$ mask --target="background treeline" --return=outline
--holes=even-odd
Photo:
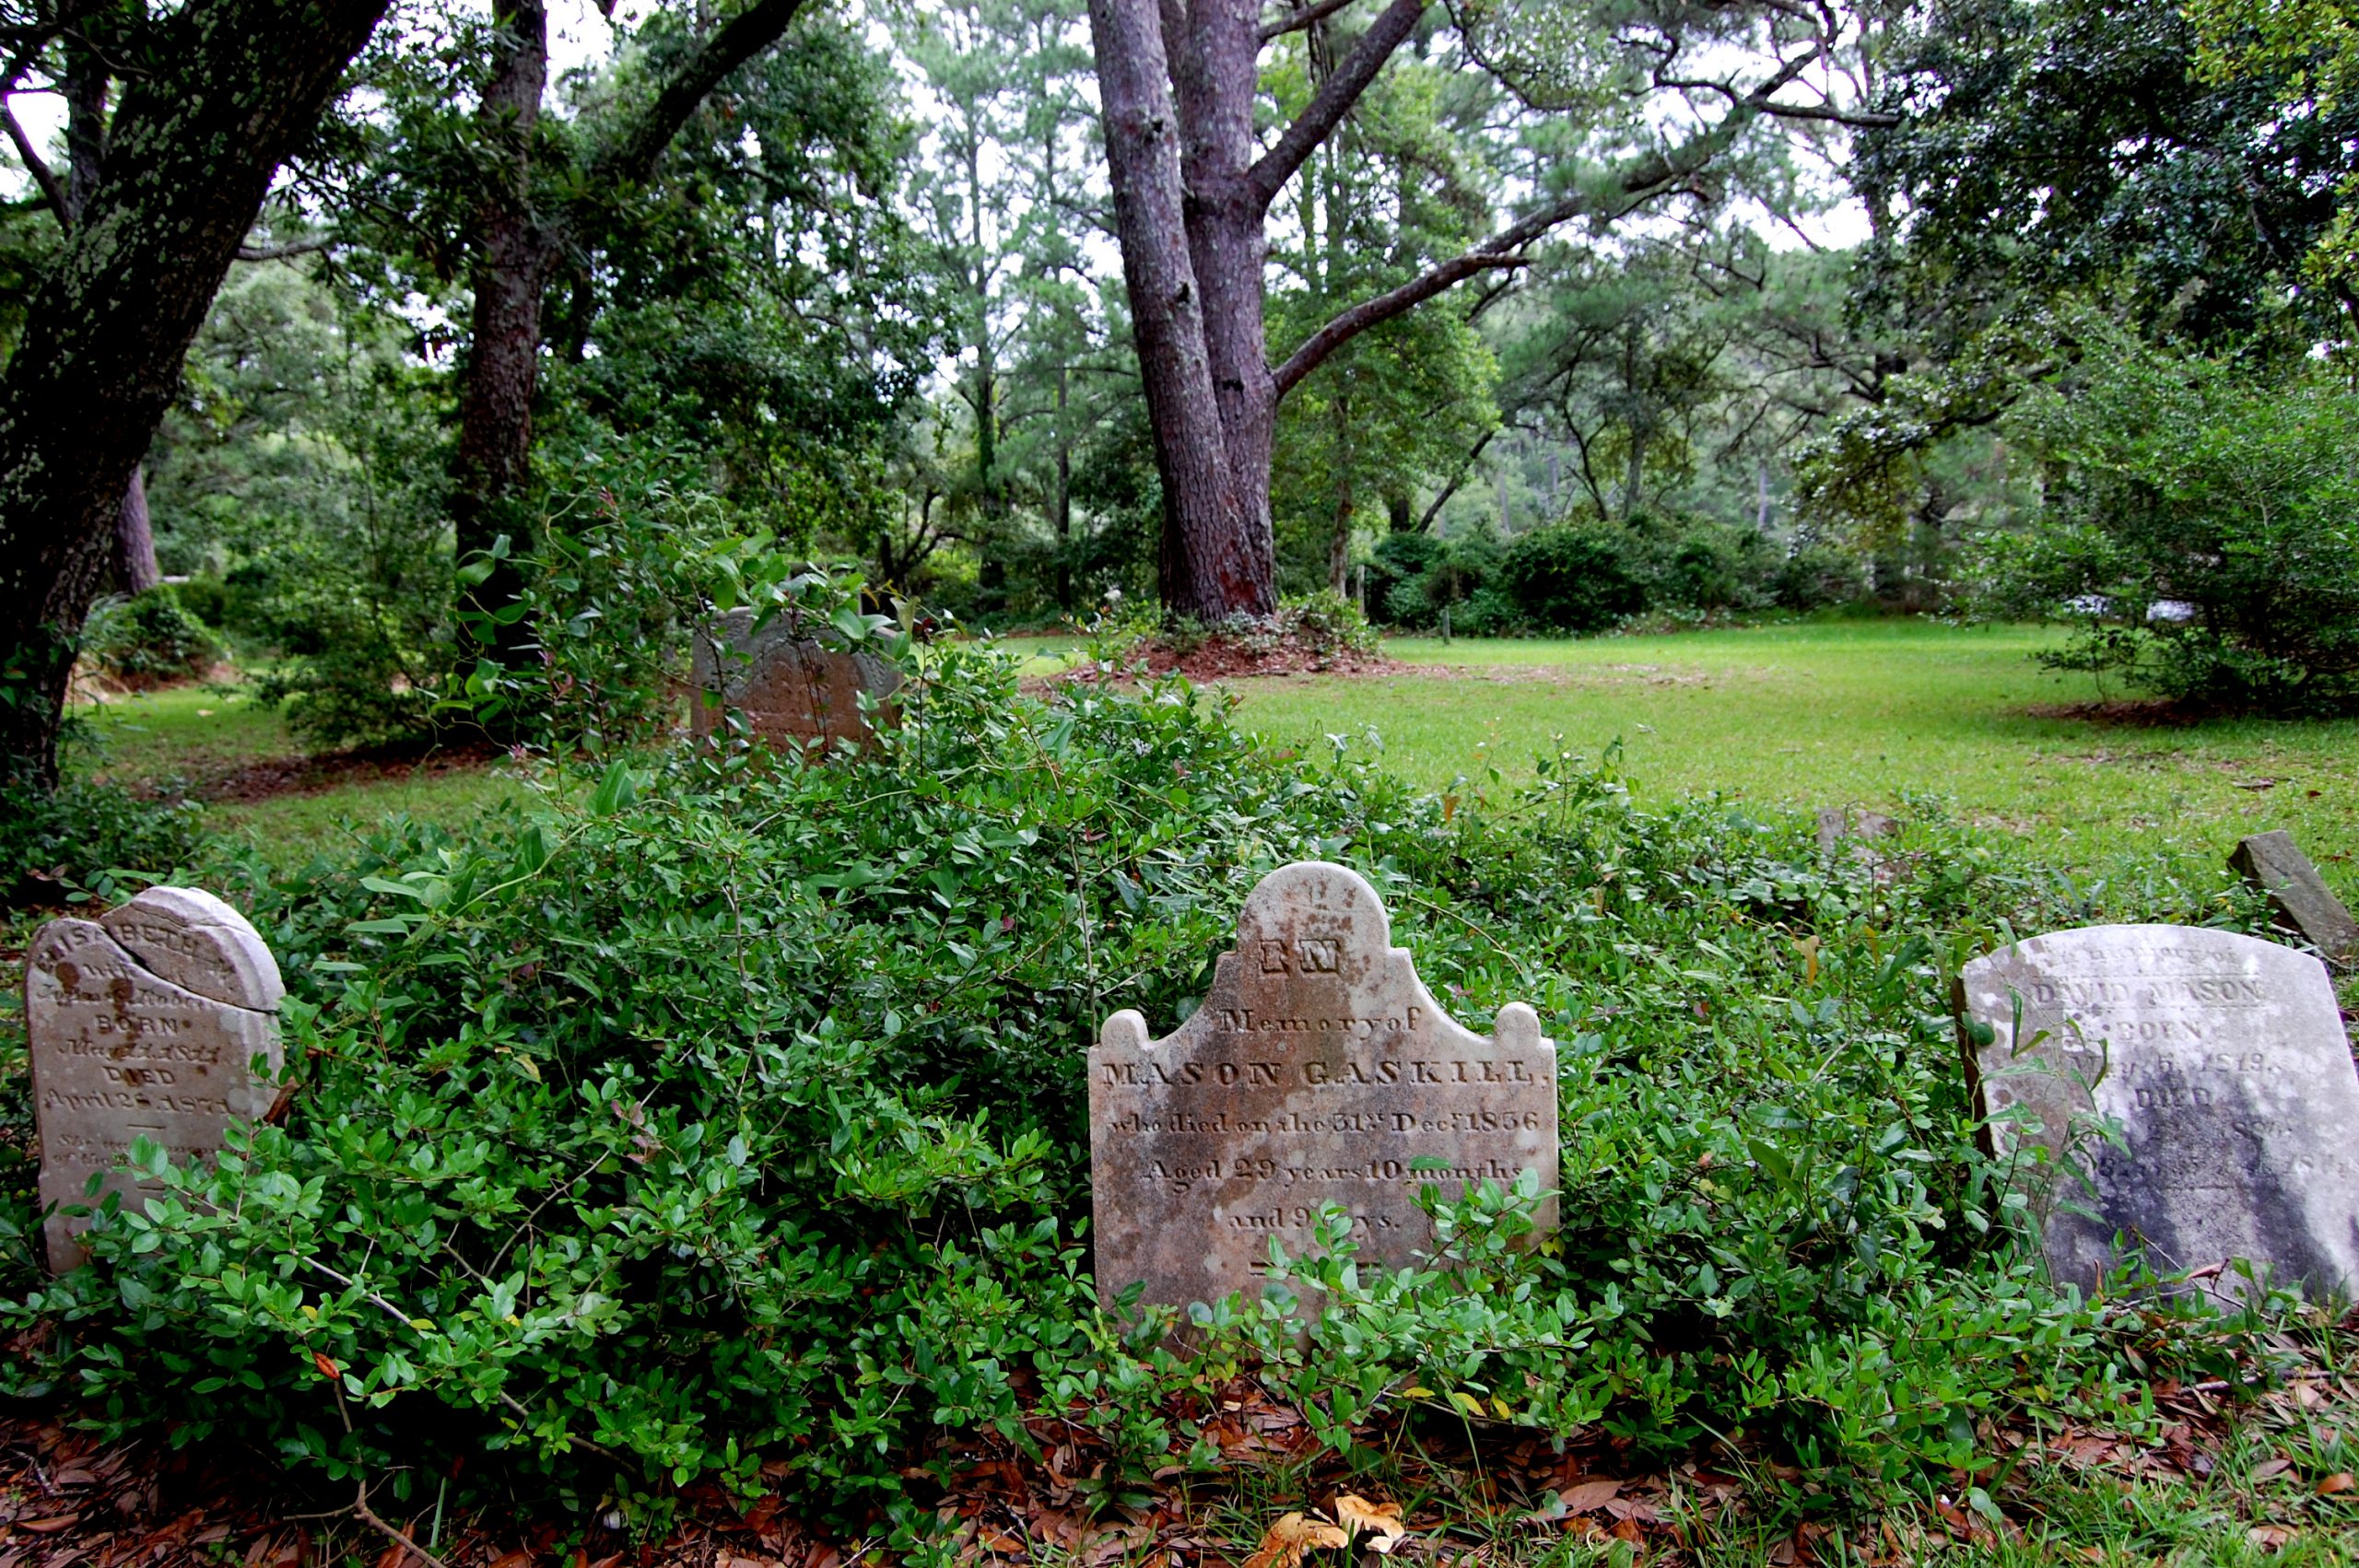
[[[613,29],[614,48],[557,76],[529,124],[487,110],[517,66],[516,16],[419,4],[382,29],[216,304],[144,475],[154,563],[126,541],[122,586],[175,577],[178,607],[100,614],[92,649],[124,668],[162,638],[201,664],[209,631],[268,658],[267,689],[320,742],[379,739],[424,727],[453,694],[495,703],[522,661],[475,661],[485,644],[601,648],[670,647],[749,540],[863,572],[874,588],[980,625],[1055,626],[1155,594],[1161,497],[1114,244],[1086,19],[1077,0],[951,0],[820,11],[707,95],[639,180],[604,185],[697,35],[661,8]],[[1344,592],[1380,623],[1474,633],[1591,632],[1625,621],[1856,606],[2083,617],[2071,660],[2178,697],[2297,708],[2343,706],[2359,687],[2359,557],[2350,517],[2352,245],[2341,216],[2358,144],[2335,53],[2224,4],[2193,12],[2120,0],[1966,1],[1862,10],[1839,31],[1843,117],[1749,139],[1644,221],[1549,240],[1526,266],[1467,285],[1351,340],[1281,405],[1271,486],[1283,591]],[[1484,60],[1438,9],[1288,189],[1273,225],[1268,303],[1273,350],[1477,240],[1617,109],[1547,102]],[[482,405],[498,386],[486,297],[489,190],[513,205],[544,288],[524,336],[529,419],[508,471],[485,466]],[[1264,110],[1280,123],[1326,78],[1356,25],[1349,11],[1277,37],[1263,58]],[[31,208],[0,227],[0,311],[18,327],[54,232]],[[526,600],[471,592],[488,573]]]

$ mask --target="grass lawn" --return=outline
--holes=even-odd
[[[1939,796],[1963,819],[2028,835],[2066,866],[2095,867],[2122,851],[2216,864],[2245,832],[2288,828],[2349,903],[2359,899],[2359,721],[2224,720],[2165,728],[2034,713],[2101,696],[2090,679],[2044,672],[2031,658],[2060,635],[2040,627],[1963,627],[1900,621],[1790,625],[1661,637],[1560,641],[1391,640],[1385,650],[1419,673],[1385,678],[1302,677],[1233,681],[1243,723],[1274,741],[1323,749],[1325,734],[1378,735],[1393,769],[1436,788],[1496,768],[1508,780],[1530,778],[1537,755],[1566,751],[1594,759],[1614,741],[1640,802],[1712,791],[1760,807],[1902,806],[1911,795]]]
[[[258,707],[234,689],[192,685],[75,708],[82,725],[67,763],[74,770],[134,782],[183,781],[200,799],[218,792],[237,771],[260,762],[297,760],[303,753],[276,711]],[[522,783],[497,766],[435,767],[423,760],[415,768],[380,767],[324,788],[303,788],[248,800],[234,786],[207,807],[205,822],[216,832],[245,837],[275,860],[302,860],[397,813],[454,826],[491,805],[524,795]]]

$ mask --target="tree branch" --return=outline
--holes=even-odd
[[[1412,282],[1344,310],[1310,335],[1273,373],[1276,397],[1281,398],[1344,343],[1369,328],[1402,314],[1416,305],[1484,271],[1527,265],[1527,258],[1496,254],[1480,249],[1461,254],[1433,268]]]
[[[13,105],[0,96],[0,119],[5,119],[5,128],[28,172],[63,228],[71,229],[72,222],[66,199],[52,170],[34,147],[13,112]]]
[[[1307,28],[1353,4],[1355,0],[1319,0],[1309,7],[1282,14],[1273,19],[1262,23],[1259,30],[1259,41],[1264,44],[1288,33]]]
[[[804,0],[754,0],[705,41],[672,76],[639,119],[597,160],[597,173],[617,182],[642,183],[651,177],[662,153],[711,91],[738,68],[778,40],[802,6]]]
[[[1262,208],[1265,210],[1312,151],[1332,133],[1393,53],[1408,39],[1430,0],[1391,0],[1318,91],[1302,113],[1247,173],[1248,184]]]
[[[1739,99],[1727,115],[1675,150],[1638,160],[1603,192],[1582,191],[1532,214],[1464,253],[1438,265],[1409,284],[1345,310],[1315,332],[1274,370],[1275,396],[1281,398],[1348,339],[1485,271],[1526,264],[1516,252],[1555,227],[1579,216],[1616,219],[1661,195],[1677,190],[1710,164],[1745,123],[1763,112],[1775,93],[1791,82],[1817,56],[1814,51],[1786,63],[1772,76]],[[1395,0],[1394,10],[1422,0]]]
[[[241,245],[236,253],[236,259],[241,262],[254,263],[288,259],[327,251],[336,242],[330,237],[319,237],[278,245],[260,246]]]

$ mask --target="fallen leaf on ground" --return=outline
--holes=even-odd
[[[1619,1492],[1622,1483],[1615,1480],[1593,1479],[1579,1481],[1561,1490],[1560,1495],[1566,1511],[1578,1514],[1597,1509],[1614,1499]]]
[[[2318,1482],[2315,1490],[2318,1495],[2332,1495],[2350,1491],[2359,1483],[2359,1480],[2355,1480],[2352,1472],[2342,1471],[2330,1474]]]
[[[1373,1503],[1350,1493],[1342,1493],[1333,1498],[1332,1511],[1336,1520],[1348,1535],[1364,1533],[1371,1537],[1369,1543],[1378,1552],[1388,1553],[1409,1533],[1402,1518],[1400,1504]]]
[[[2273,1458],[2255,1467],[2250,1473],[2251,1479],[2257,1481],[2271,1479],[2283,1473],[2291,1468],[2291,1460],[2283,1457]]]
[[[2272,1525],[2261,1525],[2250,1527],[2247,1532],[2248,1540],[2253,1544],[2265,1550],[2273,1550],[2283,1547],[2292,1537],[2292,1531],[2283,1527]]]
[[[1269,1527],[1255,1552],[1248,1560],[1243,1568],[1296,1568],[1309,1550],[1318,1548],[1340,1548],[1347,1546],[1350,1539],[1344,1530],[1330,1523],[1299,1512],[1288,1512]]]

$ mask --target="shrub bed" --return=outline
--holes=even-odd
[[[1975,1457],[1989,1419],[2029,1409],[2141,1419],[2118,1320],[2040,1283],[1997,1175],[1977,1153],[1944,1004],[1946,976],[2005,932],[2119,915],[2253,926],[2257,908],[2231,887],[2123,881],[2084,889],[1929,815],[1902,845],[1911,872],[1889,885],[1813,849],[1800,823],[1755,821],[1715,801],[1639,813],[1610,768],[1552,758],[1532,788],[1415,795],[1345,749],[1314,759],[1263,755],[1184,685],[1021,696],[1008,661],[965,646],[931,653],[905,692],[908,722],[864,756],[828,765],[688,749],[570,780],[463,838],[406,823],[305,868],[223,867],[287,970],[291,1108],[204,1173],[158,1166],[176,1196],[150,1216],[100,1215],[89,1269],[53,1282],[37,1271],[29,1172],[19,1165],[6,1216],[7,1392],[63,1401],[109,1430],[162,1422],[178,1442],[258,1441],[326,1477],[384,1476],[397,1496],[482,1449],[464,1486],[529,1490],[655,1521],[691,1482],[782,1492],[822,1516],[899,1518],[905,1546],[927,1530],[928,1466],[981,1428],[1028,1447],[1027,1414],[1053,1412],[1095,1457],[1084,1500],[1109,1504],[1164,1469],[1218,1465],[1197,1426],[1238,1367],[1255,1369],[1347,1454],[1371,1424],[1422,1416],[1562,1433],[1594,1425],[1658,1453],[1728,1439],[1814,1466],[1836,1492],[1916,1484]],[[1533,1195],[1485,1192],[1442,1211],[1442,1253],[1414,1270],[1359,1270],[1340,1227],[1285,1291],[1200,1314],[1201,1354],[1160,1349],[1162,1319],[1127,1329],[1087,1274],[1084,1047],[1105,1013],[1131,1005],[1165,1028],[1202,995],[1243,895],[1272,866],[1306,855],[1346,860],[1376,879],[1437,995],[1475,1027],[1508,999],[1533,1001],[1563,1051],[1564,1229],[1534,1255],[1511,1249]],[[1304,1333],[1294,1304],[1317,1293],[1326,1313]]]

